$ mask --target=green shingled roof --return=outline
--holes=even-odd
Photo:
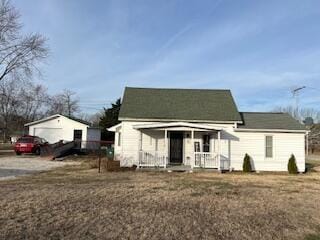
[[[282,130],[280,129],[287,130],[306,130],[305,126],[301,124],[287,113],[267,113],[263,112],[258,113],[252,112],[242,112],[241,115],[243,120],[243,124],[239,124],[237,128],[248,129],[276,129]]]
[[[151,119],[199,121],[241,121],[241,117],[238,111],[232,96],[230,90],[217,90],[183,89],[167,89],[145,88],[132,88],[126,87],[124,94],[122,104],[119,115],[119,120],[128,119]]]

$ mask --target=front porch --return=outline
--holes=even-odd
[[[138,168],[165,168],[179,167],[194,169],[216,169],[221,171],[229,169],[229,159],[221,157],[221,133],[222,129],[202,124],[180,123],[159,123],[157,124],[151,124],[137,125],[133,128],[139,130],[139,135]]]

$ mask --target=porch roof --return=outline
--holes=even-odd
[[[158,123],[146,124],[142,124],[134,125],[133,128],[136,129],[162,129],[164,128],[169,130],[176,127],[186,127],[192,129],[197,129],[213,131],[221,131],[222,129],[223,128],[215,127],[203,124],[199,124],[184,122],[171,122],[169,123]]]
[[[121,127],[121,123],[119,123],[109,128],[107,128],[107,131],[114,132],[116,132],[119,127]]]

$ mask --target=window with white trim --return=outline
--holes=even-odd
[[[121,132],[118,132],[118,146],[121,146]]]
[[[203,152],[210,152],[210,135],[203,135]]]
[[[268,158],[272,158],[273,156],[273,136],[265,136],[265,157]]]

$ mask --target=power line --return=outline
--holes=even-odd
[[[317,90],[315,91],[320,91],[320,89],[318,88],[311,87],[307,86],[308,89]]]

